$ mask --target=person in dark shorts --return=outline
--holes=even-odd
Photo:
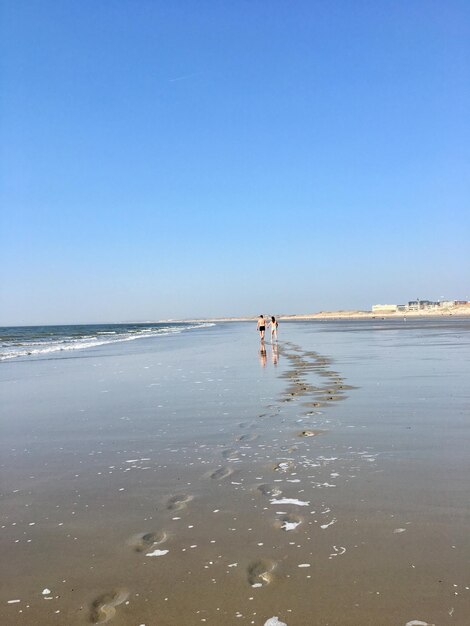
[[[261,341],[264,341],[265,332],[266,326],[266,322],[263,315],[260,315],[258,319],[257,325],[257,329],[259,332]]]

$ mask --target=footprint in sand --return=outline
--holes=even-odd
[[[287,531],[291,531],[296,529],[302,522],[302,517],[290,514],[282,514],[275,522],[275,527],[282,530]]]
[[[278,463],[274,466],[274,470],[280,472],[284,473],[294,468],[294,462],[290,460],[285,460],[287,461],[282,461]]]
[[[92,603],[90,613],[90,621],[94,624],[104,624],[114,617],[116,611],[116,607],[126,601],[129,595],[129,593],[125,590],[115,590],[115,591],[101,595]]]
[[[257,487],[257,490],[264,495],[268,497],[277,497],[281,495],[282,494],[282,490],[278,487],[273,485],[267,484],[262,484]]]
[[[304,430],[299,433],[300,438],[301,437],[313,437],[324,433],[324,431],[320,430]]]
[[[231,468],[226,466],[218,469],[214,471],[210,474],[210,478],[214,479],[215,480],[221,480],[226,478],[232,474],[234,470]]]
[[[222,452],[222,457],[227,460],[234,460],[238,458],[239,453],[237,450],[233,449],[227,449]]]
[[[272,582],[273,578],[273,574],[272,573],[275,568],[275,562],[268,560],[257,560],[250,564],[247,569],[247,575],[248,583],[253,587],[262,587]]]
[[[171,511],[180,510],[186,507],[188,503],[193,499],[193,496],[183,494],[173,496],[168,499],[166,508]]]
[[[237,441],[243,442],[252,441],[256,440],[256,439],[260,436],[254,433],[246,433],[237,438]]]
[[[129,545],[137,552],[145,552],[151,549],[154,545],[158,545],[163,543],[167,540],[168,536],[165,531],[159,531],[155,532],[143,533],[132,536],[129,541]]]
[[[332,401],[339,401],[343,400],[347,398],[348,397],[342,394],[332,394],[327,396],[326,396],[325,400],[329,402]]]
[[[316,408],[320,408],[324,405],[320,402],[306,402],[302,404],[303,406]]]
[[[307,351],[303,354],[307,357],[316,359],[319,357],[319,353],[314,351]]]

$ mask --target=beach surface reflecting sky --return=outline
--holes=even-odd
[[[254,323],[226,323],[139,336],[138,340],[100,343],[80,349],[20,355],[0,362],[1,426],[1,526],[2,552],[0,616],[1,624],[35,626],[96,624],[166,626],[181,624],[332,625],[338,626],[443,624],[468,625],[470,613],[470,546],[469,423],[470,324],[467,320],[366,321],[280,323],[278,344],[260,344]]]

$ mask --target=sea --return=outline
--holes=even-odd
[[[215,325],[212,323],[160,322],[156,323],[127,323],[105,324],[63,325],[29,326],[0,327],[0,361],[28,357],[44,357],[55,353],[88,349],[110,344],[132,341],[139,339],[172,335],[209,327]]]

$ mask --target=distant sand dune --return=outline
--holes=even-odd
[[[434,317],[438,318],[447,317],[470,317],[470,304],[451,307],[444,307],[441,309],[433,309],[416,311],[384,312],[378,312],[354,310],[321,311],[316,313],[302,314],[282,314],[277,316],[278,320],[285,321],[308,320],[347,319],[387,319],[392,318],[403,319],[403,317],[411,318]],[[248,321],[252,322],[257,320],[257,316],[249,316],[245,317],[232,317],[200,319],[180,320],[186,322],[233,322]]]

